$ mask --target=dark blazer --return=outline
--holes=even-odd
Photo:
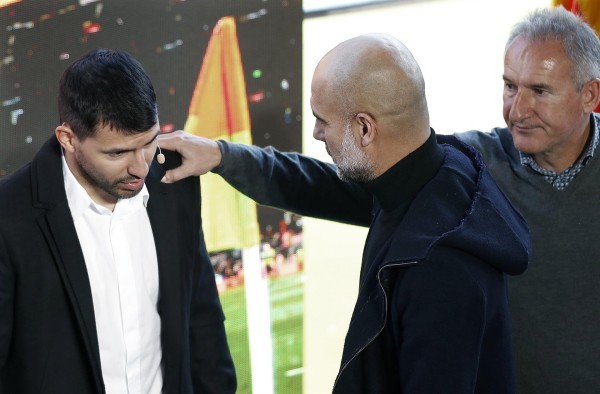
[[[104,393],[92,296],[84,259],[67,201],[62,174],[60,146],[53,136],[36,155],[33,161],[0,182],[0,393],[38,394],[43,393],[69,394]],[[171,185],[159,183],[165,170],[154,161],[146,181],[150,196],[147,207],[157,252],[159,275],[159,297],[158,308],[161,319],[163,393],[234,393],[236,388],[235,373],[224,330],[224,317],[216,288],[213,270],[205,246],[201,227],[199,179],[195,176]],[[165,165],[177,166],[179,158],[170,151]]]

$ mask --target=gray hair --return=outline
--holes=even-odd
[[[509,47],[516,38],[522,37],[531,42],[542,42],[548,40],[557,40],[561,42],[564,50],[573,67],[572,74],[572,80],[577,90],[581,89],[585,83],[593,79],[600,78],[600,41],[594,30],[580,17],[559,6],[536,10],[514,26],[509,36],[505,49]]]

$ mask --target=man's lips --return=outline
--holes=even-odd
[[[138,190],[143,186],[144,182],[144,180],[142,179],[134,179],[136,180],[129,181],[125,181],[121,182],[121,186],[122,184],[125,188],[133,190]]]
[[[511,128],[513,132],[526,133],[530,133],[534,130],[538,128],[535,126],[526,125],[518,123],[512,123],[512,127]]]

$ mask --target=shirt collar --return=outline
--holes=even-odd
[[[149,193],[145,184],[143,186],[141,191],[135,196],[131,198],[118,200],[113,212],[102,206],[94,202],[84,188],[78,182],[67,165],[66,160],[63,153],[62,158],[62,164],[64,184],[70,210],[74,220],[76,220],[88,209],[92,209],[98,214],[127,213],[142,208],[146,208],[149,198]]]

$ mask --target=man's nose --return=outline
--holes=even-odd
[[[128,169],[129,174],[135,176],[139,178],[145,178],[149,170],[149,166],[144,150],[139,150],[141,151],[134,152]]]
[[[510,110],[510,115],[511,119],[516,120],[520,120],[526,118],[529,114],[532,108],[531,97],[522,91],[518,91],[513,98],[511,103]]]
[[[324,136],[324,132],[321,128],[315,127],[313,130],[313,138],[320,141],[325,141]]]

